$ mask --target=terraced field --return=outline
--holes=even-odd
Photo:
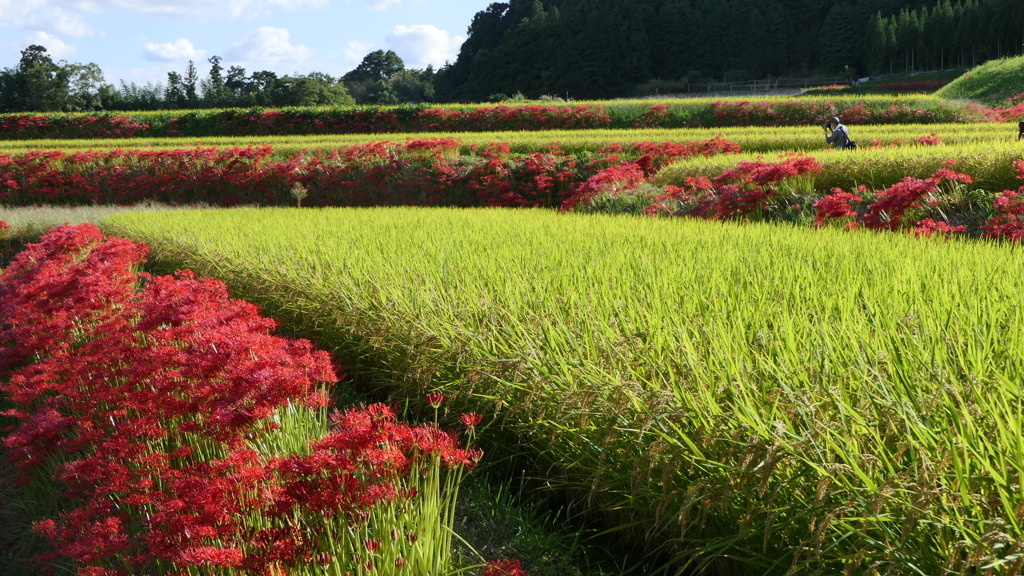
[[[1024,319],[1018,301],[1024,268],[1017,242],[1024,237],[1024,145],[1016,140],[1016,126],[962,103],[877,97],[874,116],[925,117],[922,123],[848,122],[858,150],[831,150],[815,115],[828,110],[861,110],[855,100],[809,99],[798,108],[783,101],[585,103],[610,113],[612,127],[512,131],[140,137],[0,140],[0,220],[16,224],[0,233],[14,238],[25,225],[4,214],[16,206],[205,202],[203,209],[99,215],[103,232],[148,245],[151,272],[188,268],[224,281],[232,295],[254,302],[292,333],[310,338],[331,352],[353,379],[391,403],[427,409],[426,394],[444,394],[450,420],[463,413],[483,416],[477,439],[487,457],[528,456],[531,476],[572,505],[571,510],[643,556],[645,572],[749,574],[1024,574],[1022,398]],[[261,120],[263,110],[191,118],[195,122]],[[720,119],[716,128],[676,127],[703,115]],[[461,120],[478,112],[467,106],[445,114]],[[330,111],[308,111],[303,118],[329,120]]]

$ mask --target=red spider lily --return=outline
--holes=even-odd
[[[371,508],[381,502],[415,498],[415,490],[401,486],[412,465],[433,461],[449,468],[474,464],[481,452],[458,447],[456,436],[433,425],[417,427],[397,422],[392,408],[379,404],[335,413],[329,433],[311,444],[308,455],[274,456],[257,453],[244,442],[273,428],[272,411],[289,403],[322,405],[321,387],[336,380],[327,355],[304,341],[290,341],[270,335],[275,323],[259,316],[251,304],[229,299],[223,284],[187,273],[157,277],[136,273],[146,249],[123,240],[104,238],[93,225],[59,227],[23,252],[0,275],[0,354],[12,408],[4,413],[16,423],[4,441],[11,461],[28,474],[50,468],[71,506],[57,517],[37,522],[35,530],[53,544],[55,554],[77,563],[82,574],[130,574],[157,561],[181,573],[193,567],[234,567],[246,573],[288,572],[289,567],[323,560],[333,552],[319,547],[339,517],[350,523],[367,522]],[[303,518],[301,527],[293,522],[297,513]],[[254,515],[264,521],[246,523]]]
[[[1005,190],[994,200],[994,206],[998,214],[989,220],[982,228],[985,232],[984,237],[1010,240],[1016,242],[1024,241],[1024,185],[1016,191]],[[1014,166],[1019,179],[1024,179],[1024,161],[1015,161]]]
[[[634,163],[624,163],[601,171],[576,188],[571,197],[563,202],[562,209],[567,211],[572,209],[578,204],[584,204],[588,203],[599,194],[621,195],[634,190],[645,180],[643,170]]]
[[[482,420],[482,415],[475,413],[466,413],[461,415],[461,421],[464,426],[473,431],[476,425],[480,424]]]
[[[646,210],[646,214],[685,215],[708,219],[726,220],[743,218],[766,209],[769,201],[778,196],[776,188],[784,180],[817,173],[821,165],[813,158],[795,155],[776,162],[766,162],[762,160],[740,162],[736,168],[727,171],[712,180],[706,177],[688,178],[684,187],[667,187],[665,192],[654,199],[653,203]]]
[[[668,105],[662,104],[652,105],[641,117],[633,122],[633,127],[638,128],[655,128],[660,127],[670,119],[670,111]]]
[[[404,143],[376,142],[314,155],[300,153],[284,160],[272,160],[270,146],[226,149],[202,148],[187,150],[116,150],[67,153],[59,151],[34,151],[20,155],[0,154],[0,201],[10,204],[90,204],[99,203],[130,204],[149,199],[173,204],[198,202],[226,206],[237,204],[283,205],[292,204],[291,190],[297,182],[307,189],[306,206],[353,206],[388,205],[543,207],[558,207],[584,183],[605,168],[632,161],[648,177],[673,160],[687,155],[733,152],[739,148],[719,137],[705,143],[640,143],[624,146],[620,152],[601,154],[594,160],[586,163],[553,147],[544,153],[513,154],[506,143],[478,147],[467,155],[452,155],[459,142],[450,138],[410,140]]]
[[[439,392],[431,392],[426,395],[426,398],[429,404],[435,409],[440,407],[448,397],[444,394]]]
[[[937,171],[932,177],[925,179],[907,177],[891,187],[878,193],[875,200],[867,209],[867,213],[863,219],[863,223],[866,227],[874,229],[895,230],[902,227],[905,214],[911,209],[922,206],[927,198],[933,194],[943,182],[958,182],[966,184],[972,183],[973,179],[969,175],[955,172],[946,167]]]
[[[621,144],[614,144],[599,151],[600,156],[589,164],[603,168],[584,182],[574,187],[570,196],[561,203],[562,211],[571,210],[580,205],[585,206],[602,194],[617,196],[632,193],[648,178],[675,159],[700,155],[708,156],[716,154],[740,152],[739,146],[719,136],[706,142],[692,142],[680,144],[666,143],[658,144],[643,142],[625,145]],[[638,154],[642,155],[635,161],[622,161],[622,157]]]
[[[529,573],[522,569],[520,560],[508,559],[490,560],[481,571],[481,576],[525,576]]]
[[[832,193],[821,198],[813,205],[816,211],[815,226],[822,226],[831,220],[839,220],[852,217],[856,219],[857,211],[853,208],[853,204],[861,203],[864,200],[856,194],[845,192],[838,188],[834,188]]]
[[[985,232],[984,236],[988,238],[996,238],[1010,240],[1016,242],[1024,241],[1024,198],[1020,191],[1005,190],[999,195],[994,202],[998,215],[989,220],[982,228]]]
[[[966,226],[962,225],[958,226],[950,226],[948,223],[931,219],[924,219],[916,225],[913,231],[916,237],[928,237],[936,233],[943,235],[948,236],[954,233],[961,233],[966,232]]]
[[[179,561],[184,564],[197,566],[204,565],[211,565],[228,567],[237,565],[242,562],[243,556],[242,551],[235,549],[222,549],[211,547],[198,547],[183,550],[179,556]]]

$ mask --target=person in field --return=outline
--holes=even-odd
[[[1017,139],[1018,141],[1024,138],[1024,121],[1020,121],[1018,124],[1018,137]]]
[[[852,149],[857,146],[852,140],[846,127],[841,124],[838,117],[831,117],[824,125],[826,140],[827,143],[832,145],[836,149]]]

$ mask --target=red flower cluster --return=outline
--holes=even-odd
[[[523,569],[519,560],[510,559],[490,560],[482,570],[481,576],[526,576],[528,573]]]
[[[186,150],[116,150],[67,153],[60,151],[35,151],[20,155],[0,154],[0,202],[16,205],[43,203],[60,204],[130,204],[149,199],[171,204],[200,203],[223,206],[239,204],[288,205],[293,201],[289,190],[298,182],[307,190],[304,206],[366,206],[389,205],[542,207],[559,207],[577,188],[602,169],[619,162],[633,162],[647,177],[674,159],[690,155],[738,151],[739,147],[719,137],[708,142],[674,143],[636,143],[602,151],[593,160],[581,160],[553,147],[545,153],[513,154],[507,144],[481,145],[465,156],[453,153],[461,143],[451,138],[411,140],[404,143],[378,142],[329,151],[321,155],[299,154],[284,160],[272,160],[270,146],[225,149],[201,148]]]
[[[241,135],[334,134],[416,132],[460,132],[561,129],[585,129],[607,127],[610,123],[610,116],[599,106],[494,106],[473,108],[351,109],[317,110],[311,109],[262,110],[262,109],[220,111],[215,118],[206,122],[214,127],[204,129],[216,134]],[[179,133],[198,135],[199,127],[193,127],[179,120],[174,126]]]
[[[638,128],[657,128],[669,124],[671,116],[669,106],[665,104],[657,104],[649,107],[643,116],[633,122],[633,127]]]
[[[592,129],[609,127],[611,120],[609,115],[602,107],[590,105],[576,106],[505,106],[483,107],[464,110],[453,108],[426,109],[415,113],[402,131],[484,131]]]
[[[664,194],[658,196],[647,210],[647,214],[689,215],[706,219],[725,220],[741,218],[767,210],[770,201],[776,198],[778,185],[785,180],[820,172],[820,165],[814,158],[797,155],[776,162],[766,162],[762,160],[751,162],[740,162],[735,169],[727,171],[712,180],[705,177],[689,178],[685,187],[667,186]]]
[[[815,225],[822,226],[830,221],[837,220],[841,220],[845,218],[856,218],[859,214],[853,207],[854,204],[862,203],[863,199],[859,195],[843,191],[839,188],[834,188],[831,193],[818,200],[813,206],[816,211]],[[851,220],[850,224],[856,225]]]
[[[470,195],[465,199],[468,204],[495,207],[549,207],[557,205],[569,192],[570,188],[584,176],[577,159],[564,154],[554,146],[548,153],[534,153],[523,155],[513,155],[508,145],[503,143],[476,147],[474,152],[480,160],[468,170],[461,184]]]
[[[337,108],[333,109],[289,108],[281,110],[247,109],[231,109],[207,112],[193,112],[169,119],[155,118],[151,123],[119,115],[8,115],[0,118],[0,139],[128,138],[142,136],[198,136],[233,135],[240,136],[421,132],[463,132],[525,130],[586,129],[610,127],[612,120],[604,108],[592,105],[572,106],[502,106],[455,108]]]
[[[983,111],[990,122],[1016,122],[1024,119],[1024,104],[1019,97],[1023,95],[1019,95],[1004,102],[1004,107],[998,106],[990,110],[985,108]]]
[[[984,237],[1005,239],[1017,242],[1024,241],[1024,185],[1016,191],[1005,190],[994,201],[995,210],[999,213],[991,219],[981,228],[985,230]],[[1024,179],[1024,161],[1016,161],[1014,165],[1019,178]]]
[[[787,101],[715,101],[710,106],[711,117],[708,126],[774,126],[819,125],[825,117],[838,116],[848,122],[862,124],[889,124],[979,121],[986,119],[984,112],[970,109],[939,108],[933,109],[915,108],[905,104],[890,104],[858,102],[842,107],[837,102],[825,100],[791,100]]]
[[[947,222],[934,220],[929,218],[918,222],[914,230],[915,237],[929,237],[936,233],[947,237],[953,233],[961,233],[966,232],[966,226],[962,225],[956,226],[950,226]]]
[[[645,179],[643,170],[634,163],[626,162],[602,170],[574,189],[574,193],[562,203],[562,209],[567,212],[580,204],[587,204],[600,194],[608,194],[617,196],[634,191]]]
[[[907,177],[891,187],[877,193],[874,202],[867,207],[867,211],[862,220],[864,226],[872,229],[895,230],[904,226],[904,218],[908,211],[922,207],[925,203],[938,204],[935,193],[943,182],[959,182],[968,185],[974,181],[970,175],[958,173],[948,168],[944,168],[939,170],[929,178],[923,179]]]
[[[229,149],[201,148],[182,150],[126,150],[86,151],[67,153],[58,150],[32,151],[22,155],[0,154],[0,202],[11,205],[54,204],[91,204],[96,203],[129,204],[149,199],[173,203],[205,202],[216,205],[230,205],[245,201],[259,202],[282,194],[276,189],[287,181],[287,166],[267,160],[273,150],[268,146]]]
[[[116,115],[84,115],[0,115],[0,139],[63,139],[76,138],[89,139],[112,138],[131,138],[143,135],[152,128],[148,122],[140,122],[126,116]]]
[[[815,225],[822,226],[831,221],[849,219],[846,226],[850,228],[861,226],[871,229],[893,231],[911,226],[917,236],[930,236],[937,232],[947,234],[967,231],[965,226],[951,226],[946,222],[928,218],[907,222],[908,215],[919,209],[937,205],[941,202],[937,192],[944,183],[970,184],[974,181],[970,175],[956,172],[949,168],[942,168],[926,179],[908,177],[887,189],[878,192],[871,203],[866,206],[860,195],[837,188],[813,204],[816,211]],[[866,187],[862,186],[857,191],[864,195],[867,191]],[[947,161],[947,165],[952,166],[952,161]]]
[[[432,425],[416,427],[398,423],[389,407],[378,405],[334,414],[328,435],[309,441],[309,450],[299,454],[260,453],[258,439],[278,428],[271,416],[286,406],[326,407],[325,385],[337,381],[327,355],[301,340],[289,341],[270,334],[275,322],[260,316],[253,304],[229,299],[223,283],[182,272],[174,276],[153,276],[135,272],[145,256],[145,246],[103,236],[94,225],[61,226],[25,250],[0,275],[0,379],[13,407],[3,413],[16,423],[4,440],[8,455],[27,480],[47,473],[63,486],[65,497],[76,505],[35,527],[53,545],[55,555],[75,561],[83,574],[124,574],[185,571],[192,567],[234,567],[252,573],[287,573],[290,568],[315,561],[328,562],[337,551],[325,546],[347,526],[366,521],[377,502],[415,499],[413,491],[403,488],[403,479],[418,461],[453,467],[472,465],[480,452],[457,448],[457,437]]]
[[[624,145],[614,144],[600,150],[598,156],[590,162],[589,167],[598,171],[581,183],[573,187],[570,195],[561,204],[562,210],[568,211],[579,205],[585,205],[590,202],[599,194],[605,193],[615,195],[623,194],[634,190],[647,179],[675,160],[699,155],[708,156],[719,154],[739,153],[741,147],[725,139],[720,135],[713,139],[703,142],[671,143],[658,143],[643,142]],[[627,158],[639,156],[630,162]]]
[[[260,107],[247,110],[230,109],[208,114],[196,114],[172,119],[167,126],[167,135],[207,136],[212,135],[254,136],[320,134],[378,133],[402,132],[399,116],[395,112],[377,109],[341,109],[327,110],[307,108],[290,108],[283,110],[265,110]]]

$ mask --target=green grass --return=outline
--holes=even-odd
[[[48,229],[61,224],[78,224],[86,222],[98,222],[107,216],[115,213],[127,211],[161,211],[171,209],[172,207],[154,203],[148,203],[134,206],[119,206],[103,205],[80,207],[42,206],[20,207],[12,207],[0,206],[0,220],[7,222],[19,236],[29,239],[36,239]]]
[[[1024,307],[1019,306],[1024,253],[993,243],[916,241],[908,236],[766,226],[498,210],[254,210],[114,215],[103,224],[108,231],[150,244],[154,259],[168,266],[186,266],[223,278],[236,293],[259,302],[276,317],[334,347],[349,369],[402,399],[438,388],[453,396],[453,408],[470,407],[501,423],[484,446],[493,454],[526,445],[553,485],[603,519],[619,538],[673,558],[672,567],[712,567],[744,573],[1022,573],[1019,475],[1023,470]]]
[[[1024,93],[1024,55],[993,60],[987,62],[965,73],[936,92],[936,96],[947,99],[968,99],[990,104],[996,104],[1005,99],[1018,94]]]

